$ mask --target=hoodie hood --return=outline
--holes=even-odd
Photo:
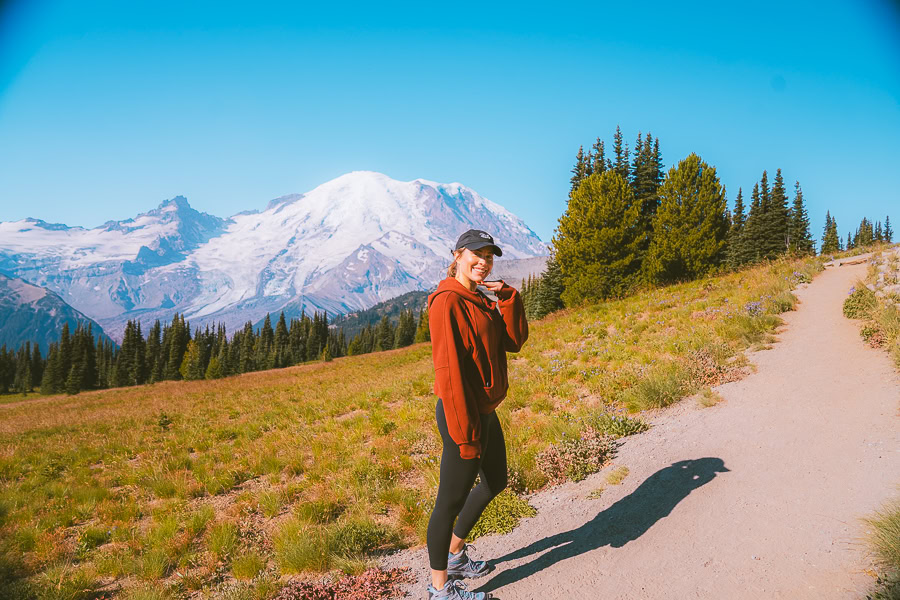
[[[429,311],[435,298],[442,293],[455,293],[461,297],[477,305],[492,311],[496,306],[496,302],[492,301],[482,293],[476,290],[475,292],[469,290],[453,277],[447,277],[440,282],[436,291],[430,295],[427,300],[427,304]]]

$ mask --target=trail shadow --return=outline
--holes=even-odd
[[[645,480],[636,490],[599,513],[590,521],[575,529],[550,536],[491,561],[494,565],[550,550],[532,561],[499,573],[477,589],[487,592],[530,576],[556,563],[607,545],[618,548],[639,537],[658,521],[670,514],[674,507],[695,489],[713,480],[717,473],[729,471],[720,458],[705,458],[679,461],[658,471]]]

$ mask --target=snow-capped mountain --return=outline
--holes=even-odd
[[[95,339],[106,337],[101,327],[86,316],[65,303],[58,295],[43,288],[32,285],[18,278],[10,278],[0,273],[0,345],[4,345],[11,350],[18,350],[25,341],[39,344],[42,356],[47,357],[50,343],[58,341],[64,323],[69,323],[70,331],[74,332],[79,323],[86,327],[90,324]]]
[[[473,227],[489,231],[504,251],[503,261],[547,255],[546,245],[518,217],[459,183],[442,184],[420,179],[404,183],[375,172],[353,172],[328,182],[305,194],[293,194],[272,200],[263,211],[246,211],[223,219],[193,210],[182,196],[162,203],[158,208],[125,221],[111,222],[90,230],[31,219],[0,223],[0,270],[57,292],[70,304],[98,321],[113,336],[119,335],[128,319],[140,318],[146,325],[155,318],[168,319],[178,311],[195,325],[223,321],[229,331],[290,304],[308,312],[324,309],[333,314],[363,309],[408,291],[430,289],[443,277],[453,244],[461,232]]]

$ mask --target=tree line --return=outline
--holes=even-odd
[[[730,212],[725,188],[713,168],[693,152],[664,173],[658,138],[638,133],[632,153],[617,126],[611,156],[607,157],[605,144],[599,137],[587,153],[580,146],[572,172],[567,208],[559,220],[546,270],[541,275],[529,277],[523,285],[523,297],[528,318],[539,318],[555,310],[585,301],[625,296],[642,286],[664,284],[693,279],[719,270],[732,269],[786,255],[814,255],[816,251],[801,185],[795,180],[792,202],[781,170],[777,168],[771,187],[767,170],[753,186],[748,207],[740,187]],[[847,249],[880,241],[890,242],[893,236],[888,217],[883,227],[864,218],[855,234],[848,234]],[[822,253],[845,249],[837,233],[837,224],[828,213]]]
[[[28,393],[38,389],[45,394],[65,393],[74,394],[87,390],[138,385],[166,380],[214,379],[249,372],[290,366],[313,360],[328,361],[336,357],[366,353],[407,346],[413,343],[430,340],[426,310],[421,311],[417,319],[412,309],[402,312],[396,327],[385,315],[376,326],[368,325],[347,343],[343,328],[329,328],[327,312],[287,321],[282,311],[274,328],[268,313],[261,327],[255,330],[249,321],[228,340],[224,324],[193,330],[182,314],[175,313],[170,324],[162,325],[157,319],[144,336],[139,321],[127,321],[121,346],[117,347],[108,339],[94,339],[92,325],[77,324],[73,333],[68,322],[62,326],[58,342],[51,343],[45,359],[38,345],[26,341],[17,350],[0,345],[0,393]]]

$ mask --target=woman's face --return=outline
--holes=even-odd
[[[477,283],[482,283],[488,276],[492,269],[494,256],[491,247],[487,246],[473,251],[467,248],[463,249],[462,253],[457,260],[457,271],[468,279]]]

